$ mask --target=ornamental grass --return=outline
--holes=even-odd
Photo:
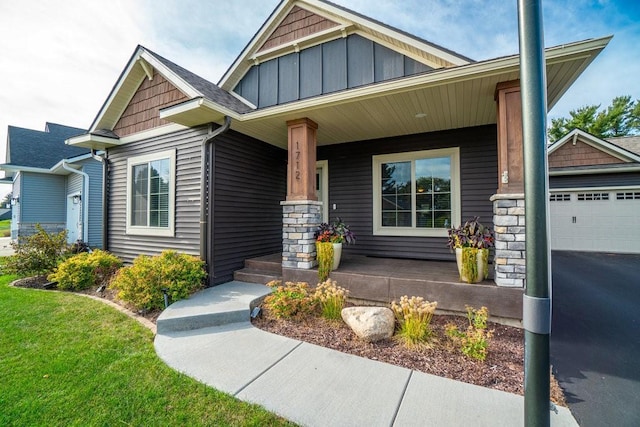
[[[409,297],[405,295],[401,297],[399,302],[393,301],[391,307],[398,321],[399,326],[396,336],[406,347],[411,348],[426,344],[431,334],[430,323],[437,306],[437,302],[431,302],[424,300],[424,298],[415,296]]]
[[[333,279],[329,279],[317,285],[314,295],[314,298],[319,302],[322,314],[323,317],[330,320],[340,320],[342,310],[344,307],[349,291],[337,285],[337,284]]]

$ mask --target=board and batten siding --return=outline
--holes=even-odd
[[[213,222],[214,274],[210,281],[212,285],[232,280],[234,271],[243,267],[245,259],[282,251],[282,208],[280,204],[286,197],[286,179],[287,155],[286,151],[230,130],[216,139],[215,153],[214,216]]]
[[[356,244],[343,247],[350,253],[370,256],[441,260],[452,260],[456,257],[449,251],[446,238],[432,237],[373,236],[373,203],[372,156],[386,154],[455,147],[460,147],[461,211],[462,221],[474,216],[480,216],[480,222],[493,228],[493,204],[489,199],[497,191],[497,134],[495,124],[477,127],[451,130],[320,147],[318,151],[318,160],[328,160],[329,180],[329,211],[330,221],[340,216],[357,236]],[[336,209],[331,209],[335,203]]]
[[[156,255],[166,249],[199,256],[200,172],[201,150],[202,139],[208,131],[206,125],[196,128],[179,131],[109,149],[108,153],[109,167],[108,189],[109,193],[108,220],[108,250],[118,256],[126,262],[131,263],[139,254]],[[172,148],[176,148],[175,217],[175,234],[171,237],[163,237],[126,234],[127,158],[159,152]]]

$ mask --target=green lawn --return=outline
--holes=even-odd
[[[193,426],[208,425],[274,426],[291,424],[259,407],[241,402],[230,396],[195,381],[170,369],[155,355],[152,333],[127,316],[99,302],[67,293],[13,288],[7,285],[13,277],[3,275],[0,279],[0,426]]]
[[[9,219],[7,220],[1,220],[0,223],[0,237],[9,237],[10,235],[11,220]]]

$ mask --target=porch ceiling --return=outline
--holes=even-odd
[[[239,114],[227,111],[209,100],[198,99],[161,111],[161,117],[183,125],[192,126],[214,121],[220,123],[226,114],[233,118],[231,129],[283,148],[287,148],[287,130],[286,121],[306,117],[318,123],[318,145],[326,145],[379,138],[496,123],[496,106],[494,95],[497,83],[519,79],[519,56],[507,57],[439,70],[424,74],[375,84],[263,109],[244,114]],[[605,37],[547,49],[547,89],[548,109],[552,108],[560,98],[588,65],[607,44],[611,37]]]

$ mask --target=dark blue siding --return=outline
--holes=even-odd
[[[299,99],[299,53],[293,53],[280,58],[279,59],[279,78],[278,82],[279,94],[278,93],[279,98],[278,103],[283,103]]]
[[[353,35],[347,39],[347,64],[348,86],[350,88],[372,83],[374,80],[374,44],[372,41],[357,35]]]
[[[300,81],[300,98],[302,99],[322,94],[322,46],[319,45],[300,52],[300,76],[305,76]]]
[[[322,71],[323,93],[329,93],[345,89],[347,87],[346,46],[346,39],[338,39],[322,45]]]
[[[404,74],[404,56],[401,54],[378,44],[375,44],[374,56],[375,58],[375,81],[378,82],[403,76]]]
[[[259,93],[258,106],[261,108],[276,105],[278,101],[278,60],[266,62],[259,67]]]

